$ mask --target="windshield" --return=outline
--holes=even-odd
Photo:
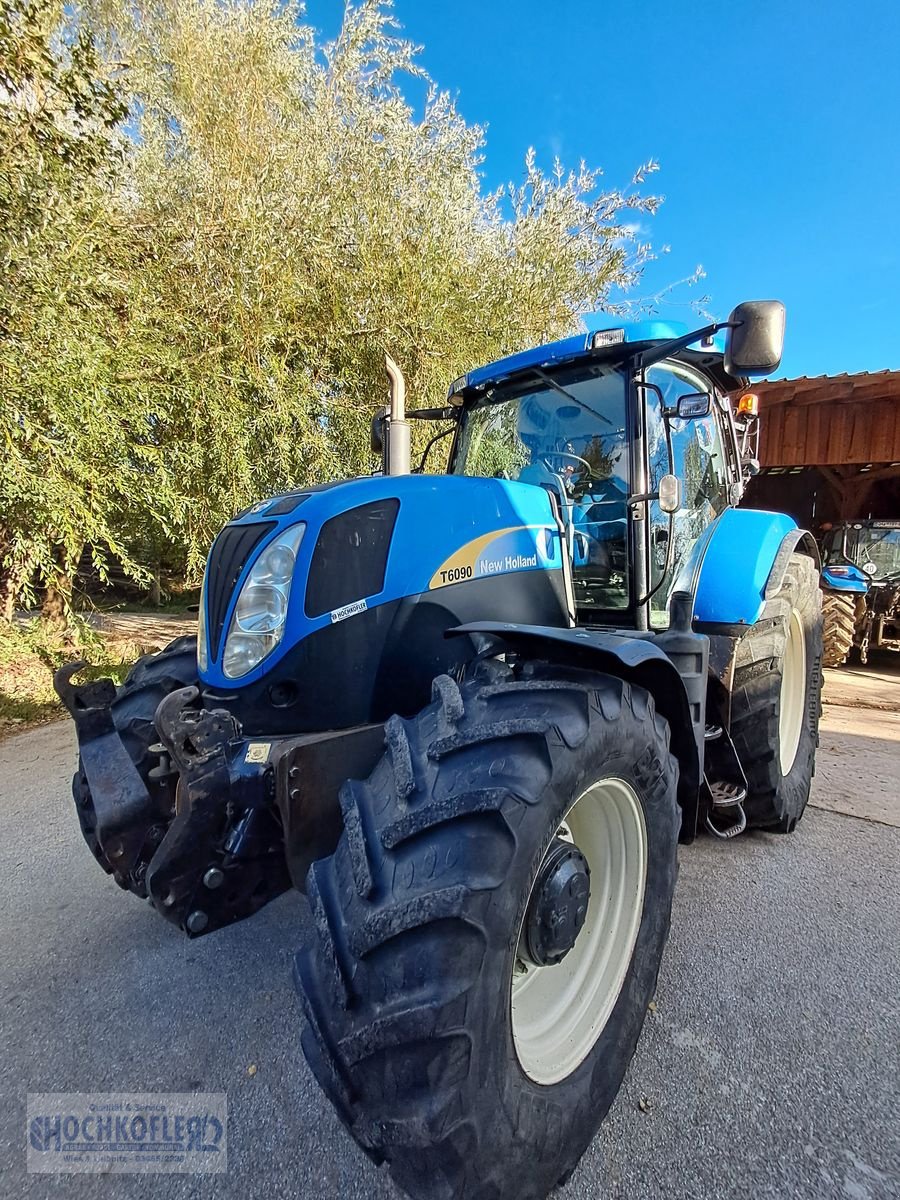
[[[870,563],[875,565],[876,570],[871,577],[876,580],[900,577],[900,526],[880,526],[877,522],[869,526],[852,526],[846,528],[846,556],[860,568]],[[836,530],[830,543],[827,559],[829,563],[845,561],[842,553],[843,531]]]
[[[581,608],[604,610],[627,608],[629,600],[626,503],[628,491],[628,463],[626,429],[626,377],[620,370],[581,365],[552,375],[537,372],[491,394],[484,403],[464,409],[451,473],[498,477],[546,487],[557,497],[566,523],[574,569],[576,603]]]

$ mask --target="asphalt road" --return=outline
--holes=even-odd
[[[290,961],[307,925],[303,900],[289,894],[244,925],[189,943],[138,900],[122,893],[97,869],[81,842],[68,794],[74,742],[68,725],[58,724],[0,742],[0,1129],[0,1196],[31,1198],[233,1197],[238,1200],[398,1198],[390,1183],[351,1143],[314,1083],[300,1055],[298,1010],[290,980]],[[814,803],[794,836],[749,835],[725,845],[703,840],[683,850],[672,932],[652,1013],[620,1097],[561,1200],[797,1197],[812,1200],[889,1200],[900,1192],[900,713],[859,707],[851,682],[827,713]],[[229,1109],[229,1171],[225,1176],[41,1176],[25,1172],[25,1100],[27,1091],[182,1091],[226,1091]]]

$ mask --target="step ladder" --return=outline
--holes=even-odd
[[[706,725],[704,738],[706,749],[704,768],[704,786],[706,794],[707,808],[705,823],[708,832],[719,840],[729,840],[743,833],[748,825],[744,805],[747,795],[747,781],[730,737],[722,726]]]

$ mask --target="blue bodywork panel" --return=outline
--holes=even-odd
[[[216,657],[201,676],[203,682],[218,688],[242,687],[261,679],[299,640],[337,620],[351,619],[366,609],[470,579],[535,570],[562,570],[562,547],[549,496],[543,488],[502,479],[449,476],[407,475],[356,479],[298,495],[296,507],[281,515],[274,511],[284,506],[285,496],[261,502],[231,523],[231,527],[273,520],[274,528],[253,552],[238,576],[225,617],[225,630],[229,629],[240,589],[260,554],[289,528],[302,523],[306,528],[298,549],[283,638],[277,647],[253,670],[236,681],[225,677],[220,666],[225,637]],[[392,497],[400,500],[387,560],[383,588],[378,594],[357,596],[341,609],[312,618],[305,615],[305,592],[318,535],[324,522],[355,507]]]
[[[822,584],[826,589],[849,593],[863,594],[867,592],[869,587],[868,577],[857,566],[850,564],[834,564],[824,568],[822,574]]]
[[[691,332],[687,324],[657,320],[648,320],[626,323],[610,323],[608,314],[588,314],[584,319],[589,328],[587,333],[578,334],[523,351],[470,371],[454,383],[450,391],[451,396],[460,390],[498,382],[527,368],[550,368],[585,357],[599,360],[618,353],[618,346],[592,349],[591,344],[594,333],[603,329],[623,329],[625,345],[673,340]],[[724,334],[720,333],[713,338],[710,352],[724,354]]]
[[[731,625],[756,623],[762,613],[768,581],[783,541],[799,530],[796,522],[788,515],[757,510],[728,508],[712,523],[698,540],[675,586],[675,590],[689,590],[694,596],[694,619],[703,623]]]

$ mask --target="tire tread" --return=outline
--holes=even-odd
[[[386,758],[366,783],[348,782],[340,792],[346,830],[334,855],[312,865],[307,884],[317,944],[299,955],[296,976],[312,1031],[302,1041],[313,1072],[355,1138],[373,1158],[386,1157],[397,1182],[418,1198],[492,1200],[543,1195],[578,1159],[587,1143],[572,1145],[562,1135],[570,1115],[550,1098],[531,1103],[518,1133],[511,1115],[504,1143],[530,1134],[542,1157],[540,1170],[547,1186],[527,1191],[496,1149],[498,1111],[486,1122],[460,1106],[459,1089],[474,1072],[472,992],[490,941],[489,924],[506,888],[499,847],[514,848],[523,816],[533,810],[554,754],[586,742],[592,721],[618,722],[625,707],[648,745],[655,744],[664,761],[662,775],[651,784],[669,797],[668,831],[673,857],[680,820],[674,799],[677,767],[668,750],[668,728],[646,693],[610,676],[594,676],[585,681],[498,678],[497,666],[461,687],[446,676],[434,682],[431,705],[416,719],[393,718],[386,724]],[[497,845],[496,861],[482,863],[475,848],[479,837]],[[452,858],[454,831],[463,829],[464,861]],[[587,1105],[580,1119],[594,1129],[603,1113]],[[540,1150],[541,1130],[559,1129]],[[510,755],[515,758],[515,778],[504,778]]]

